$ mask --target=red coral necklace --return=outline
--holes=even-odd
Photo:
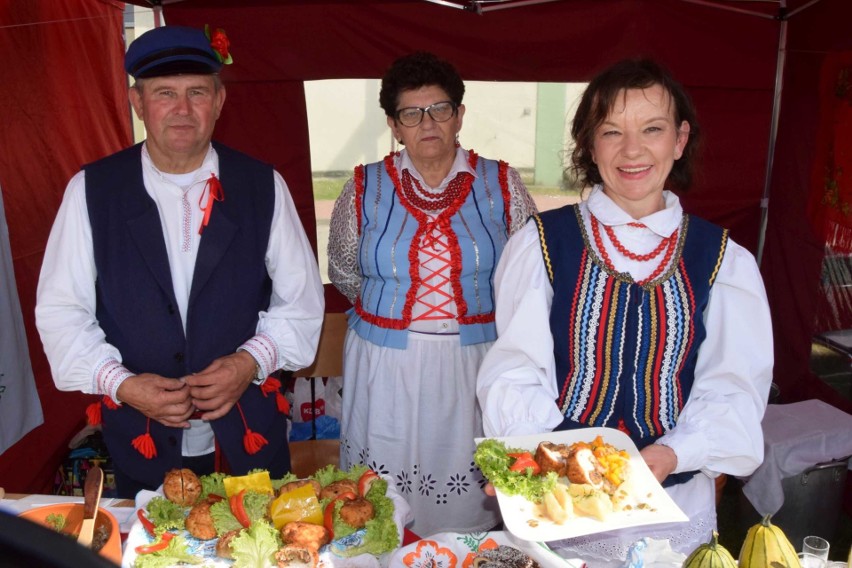
[[[604,246],[599,226],[603,226],[606,233],[613,245],[621,254],[630,259],[642,262],[648,261],[658,256],[665,249],[665,254],[656,268],[648,277],[637,283],[643,285],[657,278],[669,264],[675,249],[679,233],[679,227],[668,237],[663,238],[657,247],[649,253],[643,254],[637,254],[627,249],[618,239],[612,227],[604,225],[592,214],[591,219],[591,227],[596,246],[605,265],[613,272],[617,272]],[[628,225],[635,227],[646,227],[642,224],[633,222]]]
[[[459,172],[448,184],[445,190],[439,195],[433,197],[426,193],[418,180],[409,174],[409,170],[403,169],[401,177],[401,188],[406,199],[417,208],[424,211],[440,211],[455,203],[461,197],[466,194],[473,176],[467,172]]]

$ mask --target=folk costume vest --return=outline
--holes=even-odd
[[[447,241],[451,265],[450,281],[458,315],[460,341],[463,346],[495,340],[493,276],[497,261],[507,241],[510,222],[510,200],[506,163],[481,158],[470,150],[469,162],[479,175],[459,174],[467,177],[456,198],[432,221],[405,197],[392,153],[381,162],[358,167],[355,171],[355,202],[359,217],[359,238],[358,261],[362,277],[360,296],[350,317],[350,327],[361,337],[378,345],[401,349],[406,347],[413,306],[422,283],[418,255],[421,247],[428,247],[428,235],[437,226]]]
[[[706,335],[703,316],[727,243],[727,231],[699,218],[684,215],[675,254],[670,268],[655,280],[644,285],[637,284],[629,276],[612,272],[590,247],[579,207],[575,205],[546,212],[534,218],[538,226],[543,257],[554,292],[550,323],[553,338],[559,396],[556,402],[565,417],[558,430],[592,426],[614,427],[626,432],[640,449],[656,440],[675,426],[692,387],[698,351]],[[669,480],[667,484],[685,481],[688,477]]]
[[[214,359],[231,353],[255,334],[259,312],[269,307],[272,286],[264,261],[270,231],[274,201],[273,168],[216,143],[224,200],[215,204],[199,247],[187,311],[186,334],[176,304],[159,211],[142,184],[141,143],[85,167],[87,204],[92,231],[94,257],[97,270],[97,318],[108,342],[121,351],[124,366],[134,373],[150,372],[175,379],[203,369]],[[104,436],[111,455],[121,469],[139,481],[155,487],[162,482],[163,472],[181,465],[182,430],[168,427],[146,417],[128,405],[106,404],[102,415]],[[218,443],[235,475],[263,466],[287,443],[283,434],[286,430],[285,416],[277,411],[275,397],[267,397],[258,386],[251,385],[227,415],[211,423]],[[132,440],[148,431],[157,453],[148,459],[132,446]],[[251,455],[244,446],[243,438],[249,430],[265,437],[268,443]]]

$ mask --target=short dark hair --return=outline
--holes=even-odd
[[[674,108],[675,125],[679,128],[683,121],[688,122],[690,127],[689,136],[681,158],[676,160],[667,180],[674,189],[685,190],[691,185],[701,140],[701,132],[694,106],[685,90],[661,64],[649,59],[627,59],[612,65],[594,77],[583,94],[572,123],[571,132],[575,145],[571,157],[571,167],[579,180],[586,185],[599,184],[603,182],[600,172],[592,157],[595,131],[607,118],[622,90],[649,88],[659,84],[669,95]]]
[[[425,86],[434,85],[443,89],[456,106],[461,105],[465,89],[464,83],[452,64],[428,52],[416,52],[399,58],[393,62],[382,79],[379,99],[380,105],[388,117],[395,117],[400,95],[403,91],[418,89]]]

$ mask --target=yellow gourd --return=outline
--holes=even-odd
[[[739,556],[739,568],[775,568],[780,566],[787,567],[799,567],[799,561],[795,550],[781,529],[777,526],[771,524],[770,519],[771,515],[767,514],[762,518],[761,522],[751,527],[748,531]]]
[[[683,568],[737,568],[737,563],[727,549],[718,543],[718,533],[713,530],[710,542],[699,546],[688,556],[683,565]]]

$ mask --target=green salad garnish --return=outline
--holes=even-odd
[[[485,439],[478,446],[474,454],[474,461],[488,481],[496,488],[507,495],[520,495],[533,502],[540,503],[545,495],[552,490],[557,481],[558,477],[555,472],[550,472],[543,476],[526,471],[522,472],[510,471],[509,467],[515,459],[509,454],[516,453],[522,453],[529,450],[507,447],[503,442],[493,439]]]

